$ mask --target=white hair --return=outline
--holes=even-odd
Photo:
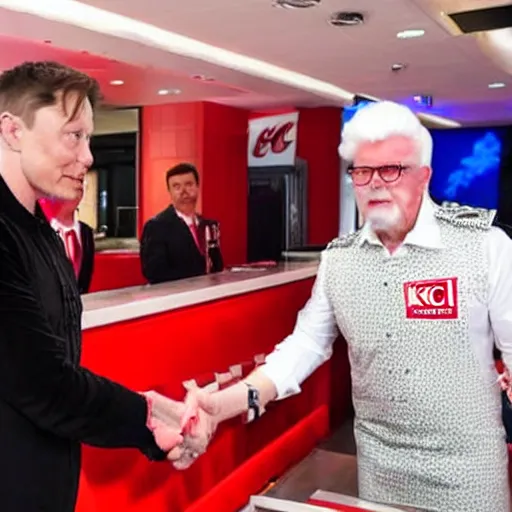
[[[416,115],[408,107],[389,101],[383,101],[370,104],[358,110],[350,121],[346,123],[342,130],[341,143],[338,150],[341,157],[347,161],[352,161],[361,143],[382,141],[392,136],[403,136],[415,141],[418,147],[420,159],[419,165],[431,167],[433,142],[431,135],[421,123]]]

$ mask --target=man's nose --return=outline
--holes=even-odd
[[[385,183],[380,176],[379,171],[375,170],[370,181],[369,186],[374,189],[378,189],[384,187]]]
[[[93,165],[94,158],[91,151],[90,146],[88,141],[83,141],[78,160],[87,168],[89,168]]]

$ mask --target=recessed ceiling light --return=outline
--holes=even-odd
[[[501,82],[493,82],[495,83],[490,83],[488,86],[489,89],[496,89],[503,88],[507,85],[505,83]]]
[[[181,90],[177,89],[160,89],[158,92],[159,95],[176,95],[181,93]]]
[[[343,27],[360,25],[364,24],[364,16],[361,12],[357,12],[339,11],[332,14],[329,21],[330,24],[337,27]]]
[[[401,63],[394,63],[393,65],[392,63],[391,70],[394,72],[398,72],[404,70],[407,66],[407,64]]]
[[[273,5],[276,7],[280,7],[294,9],[300,9],[313,7],[319,4],[321,0],[274,0]]]
[[[119,80],[114,80],[110,81],[110,84],[114,86],[119,86],[124,84],[124,82],[125,81],[117,79]]]
[[[396,37],[400,39],[406,39],[422,37],[425,33],[425,30],[421,29],[408,29],[410,30],[405,30],[397,33]]]
[[[215,80],[212,76],[208,76],[201,74],[195,74],[197,75],[193,75],[190,77],[194,80],[210,82],[215,81]]]

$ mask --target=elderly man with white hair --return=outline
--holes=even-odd
[[[216,393],[195,392],[186,397],[191,411],[197,407],[181,457],[174,465],[186,468],[206,447],[219,422],[249,410],[257,418],[268,402],[298,393],[302,382],[331,355],[333,343],[340,332],[348,343],[352,377],[360,498],[430,512],[509,512],[509,496],[505,434],[501,419],[500,391],[493,361],[493,341],[498,346],[508,367],[512,364],[512,242],[502,230],[492,226],[494,212],[466,207],[437,207],[427,195],[431,171],[432,137],[407,107],[384,101],[363,108],[343,129],[340,156],[351,163],[349,172],[354,185],[357,204],[366,222],[360,231],[334,240],[324,251],[310,300],[299,314],[294,331],[266,358],[266,363],[240,383]]]

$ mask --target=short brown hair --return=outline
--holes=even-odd
[[[192,163],[180,163],[169,169],[166,173],[166,181],[168,189],[169,187],[169,179],[174,176],[188,174],[193,174],[194,177],[197,184],[199,184],[199,174],[196,168]]]
[[[56,62],[48,61],[40,61],[38,62],[27,62],[3,72],[0,76],[0,112],[7,111],[22,118],[28,126],[32,125],[36,111],[43,107],[54,105],[58,100],[58,96],[60,92],[62,103],[65,107],[68,95],[74,93],[78,95],[77,102],[69,116],[70,121],[75,117],[84,101],[88,98],[93,108],[100,99],[100,90],[98,82],[84,73]]]

